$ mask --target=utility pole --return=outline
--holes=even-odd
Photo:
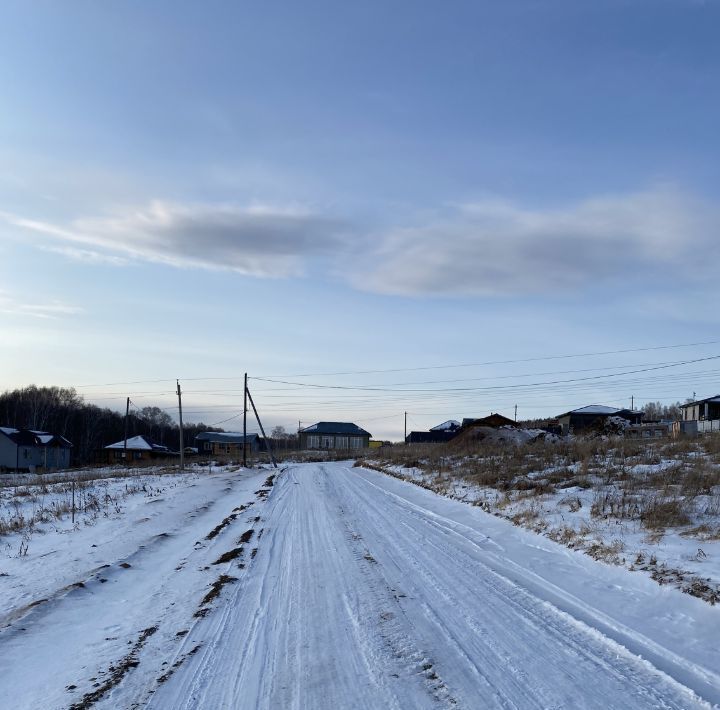
[[[246,387],[246,395],[248,396],[253,410],[264,440],[269,451],[274,468],[277,468],[277,464],[272,447],[270,440],[267,437],[251,395],[248,389]]]
[[[404,441],[406,445],[407,443],[407,411],[405,411],[404,414]]]
[[[247,373],[244,374],[244,397],[243,420],[243,467],[247,468],[247,400],[248,394],[247,377]]]
[[[631,398],[631,411],[634,411],[634,395],[632,395]]]
[[[514,421],[517,422],[517,403],[514,408]]]
[[[181,387],[177,379],[177,389],[179,413],[179,429],[180,451],[180,470],[183,471],[184,469],[184,440],[183,423],[182,410]]]
[[[131,398],[127,397],[126,406],[126,411],[124,425],[124,441],[123,458],[126,465],[128,464],[127,455],[128,426],[129,416],[130,399]]]

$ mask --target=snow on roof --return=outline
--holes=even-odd
[[[7,435],[18,433],[18,430],[14,428],[10,427],[0,427],[0,432],[1,432]]]
[[[153,450],[153,446],[141,435],[140,435],[127,439],[127,448],[135,450]],[[123,440],[104,447],[106,449],[124,449],[125,445],[125,441]]]
[[[586,414],[609,415],[615,414],[621,410],[617,408],[603,405],[590,405],[569,411],[567,414]]]
[[[460,422],[453,420],[448,420],[436,426],[431,428],[430,431],[443,431],[455,429],[460,427]]]

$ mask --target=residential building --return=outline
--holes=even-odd
[[[557,417],[563,435],[574,433],[601,426],[611,417],[618,417],[627,421],[631,424],[641,424],[643,413],[626,409],[620,409],[603,405],[589,405],[565,413]]]
[[[139,463],[159,459],[178,456],[179,454],[171,450],[167,447],[153,442],[147,437],[143,435],[139,435],[127,439],[127,443],[123,440],[104,447],[103,452],[103,459],[108,463]],[[127,457],[124,455],[127,451]]]
[[[299,437],[300,449],[323,449],[350,450],[368,448],[371,434],[353,423],[337,422],[319,422],[299,431]]]
[[[195,438],[195,445],[200,455],[209,456],[242,456],[244,447],[248,454],[254,454],[265,450],[265,443],[259,435],[255,433],[245,435],[241,433],[231,432],[212,432],[208,431],[199,433]]]
[[[701,421],[720,420],[720,395],[715,396],[687,403],[680,406],[682,421]]]
[[[37,472],[70,467],[72,443],[63,437],[46,432],[8,427],[0,427],[0,470],[6,470]]]

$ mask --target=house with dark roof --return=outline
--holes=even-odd
[[[371,434],[353,423],[337,422],[319,422],[299,431],[299,441],[300,449],[325,449],[348,450],[368,448]]]
[[[127,439],[127,446],[124,439],[104,447],[103,452],[103,458],[106,462],[111,464],[118,463],[135,463],[146,462],[152,460],[173,457],[180,454],[171,450],[166,446],[154,443],[147,436],[139,435]],[[127,457],[124,455],[127,451]]]
[[[491,413],[490,415],[480,418],[463,418],[461,428],[465,430],[471,427],[482,427],[499,428],[505,426],[516,426],[516,422],[498,413]]]
[[[565,413],[557,417],[561,432],[564,435],[602,426],[611,417],[618,417],[627,421],[633,425],[641,424],[643,412],[626,409],[620,409],[603,405],[589,405]]]
[[[248,453],[257,453],[265,450],[265,443],[261,437],[255,433],[245,435],[234,432],[212,432],[208,431],[199,433],[195,438],[195,445],[200,455],[211,456],[241,456],[245,447]]]
[[[429,431],[411,431],[406,438],[406,443],[443,443],[451,440],[460,428],[460,422],[453,420],[448,420],[429,429]]]
[[[0,427],[0,470],[28,471],[32,472],[66,468],[70,466],[70,458],[72,443],[63,437],[46,432],[8,427]]]
[[[680,406],[682,414],[682,421],[705,421],[720,420],[720,394],[715,396],[686,403]]]

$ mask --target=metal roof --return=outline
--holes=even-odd
[[[703,399],[690,402],[680,405],[680,408],[685,408],[693,406],[698,404],[702,404],[711,402],[715,403],[720,402],[720,395],[716,395],[711,397]]]
[[[24,429],[17,429],[10,427],[0,427],[0,431],[7,436],[16,444],[23,446],[35,446],[46,447],[55,444],[63,448],[72,448],[72,443],[65,438],[59,435],[55,435],[47,432]]]
[[[127,439],[127,449],[137,451],[149,451],[170,452],[169,448],[165,446],[153,443],[143,435],[139,435]],[[125,439],[103,448],[114,450],[123,450],[125,447]]]
[[[371,434],[353,423],[343,422],[319,422],[308,427],[301,429],[301,433],[336,434],[362,436],[371,436]]]

